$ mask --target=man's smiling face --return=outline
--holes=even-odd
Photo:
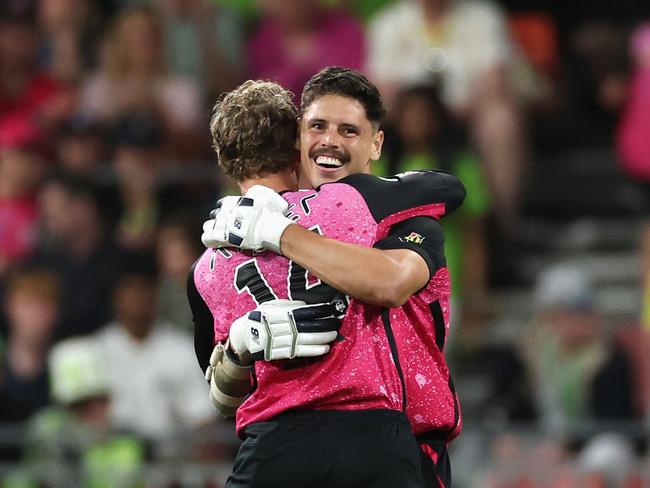
[[[383,132],[371,123],[362,104],[354,99],[337,95],[328,94],[315,99],[306,109],[302,115],[300,126],[300,148],[302,169],[314,188],[324,183],[336,181],[351,174],[370,172],[370,161],[379,159],[383,140]]]

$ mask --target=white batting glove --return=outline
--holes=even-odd
[[[226,216],[238,203],[242,198],[239,196],[227,196],[220,199],[217,203],[216,207],[210,213],[211,218],[203,223],[203,232],[201,238],[202,242],[206,248],[218,248],[230,246],[229,245],[225,231],[226,221]]]
[[[330,349],[330,343],[337,338],[342,316],[347,304],[340,299],[331,303],[308,305],[304,301],[275,300],[263,303],[254,310],[234,321],[230,329],[230,346],[235,353],[239,355],[249,352],[254,359],[274,360],[281,359],[291,359],[295,357],[311,357],[325,355]]]
[[[288,225],[294,223],[284,215],[288,208],[288,203],[278,194],[266,186],[256,185],[250,188],[234,209],[227,214],[225,233],[230,244],[241,249],[256,250],[267,249],[280,254],[280,237]]]
[[[203,227],[202,242],[206,248],[218,248],[232,246],[242,249],[253,250],[268,249],[280,254],[280,238],[286,227],[294,222],[284,216],[288,208],[288,203],[274,191],[267,187],[260,185],[253,185],[243,197],[231,196],[224,197],[217,202],[217,206],[211,213],[211,219],[204,222]]]

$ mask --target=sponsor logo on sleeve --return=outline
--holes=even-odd
[[[403,242],[407,242],[417,244],[421,244],[424,240],[425,238],[419,234],[415,232],[411,232],[408,236],[400,237],[399,240]]]

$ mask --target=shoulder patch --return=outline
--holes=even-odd
[[[399,240],[403,242],[407,242],[416,244],[420,244],[424,241],[425,237],[415,232],[412,232],[408,235],[403,237],[399,237]]]

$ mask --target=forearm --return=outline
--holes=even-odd
[[[345,243],[321,236],[298,225],[291,225],[282,233],[281,244],[282,254],[303,267],[334,288],[365,303],[375,305],[393,307],[403,304],[408,297],[425,285],[428,280],[428,269],[423,259],[411,251],[406,250],[384,251]]]

